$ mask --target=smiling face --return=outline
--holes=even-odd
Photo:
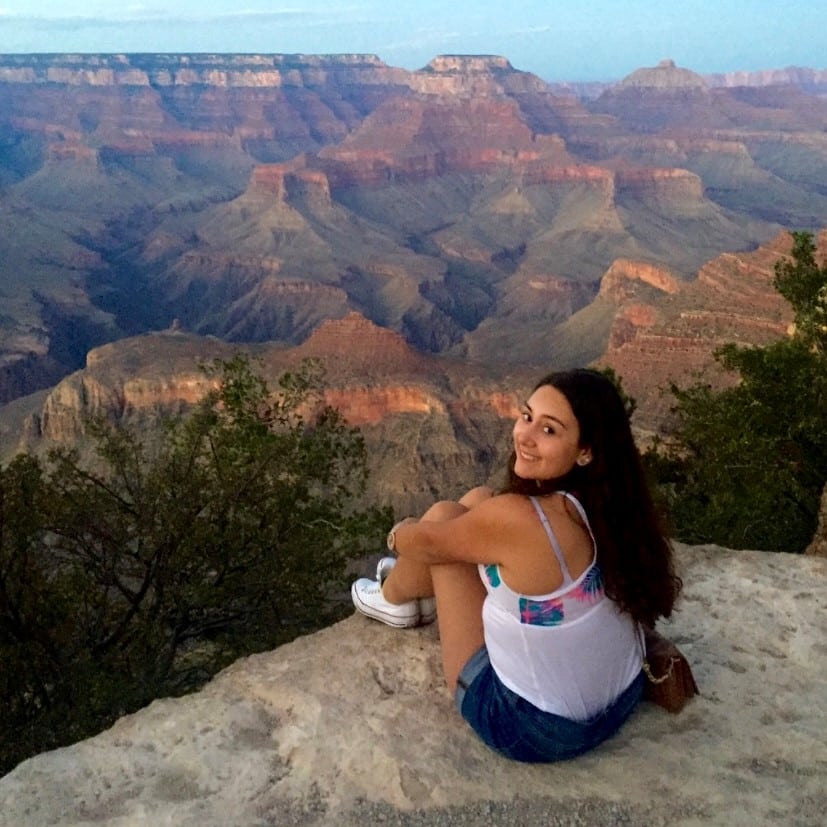
[[[526,479],[547,480],[559,478],[568,473],[575,464],[587,464],[591,459],[591,449],[580,445],[580,427],[568,401],[561,391],[550,385],[543,385],[536,389],[522,407],[520,416],[516,421],[513,431],[513,439],[516,456],[514,471],[517,476]]]

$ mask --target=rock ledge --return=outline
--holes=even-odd
[[[686,586],[680,612],[663,630],[677,641],[692,661],[702,693],[677,717],[644,703],[621,733],[593,753],[571,762],[546,766],[521,766],[490,753],[460,721],[442,684],[435,628],[397,632],[357,616],[279,649],[239,661],[191,697],[156,702],[88,741],[27,760],[0,781],[0,826],[55,825],[175,825],[181,827],[292,825],[484,825],[501,823],[665,825],[821,825],[827,805],[827,716],[827,559],[679,545],[679,557]]]

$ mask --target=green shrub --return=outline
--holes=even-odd
[[[8,770],[23,757],[88,735],[158,696],[188,692],[238,656],[273,647],[338,619],[348,608],[342,603],[347,563],[377,548],[392,516],[386,510],[359,508],[367,476],[365,447],[360,434],[319,401],[320,369],[310,362],[282,377],[275,395],[243,356],[213,366],[217,387],[185,417],[169,422],[155,449],[149,450],[131,430],[105,421],[90,423],[100,461],[91,467],[71,449],[55,449],[44,462],[22,455],[0,471],[0,691],[0,771]]]
[[[646,456],[661,486],[661,496],[668,500],[677,537],[691,543],[713,542],[729,547],[801,552],[810,541],[815,531],[820,494],[827,480],[827,314],[827,267],[818,267],[811,235],[795,232],[792,256],[775,264],[775,285],[791,304],[795,314],[795,332],[791,337],[762,348],[727,345],[716,353],[716,359],[728,370],[739,374],[739,383],[719,392],[701,383],[685,389],[672,387],[678,424],[667,440],[655,445]]]

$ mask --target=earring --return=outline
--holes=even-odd
[[[576,460],[576,464],[581,467],[588,465],[590,461],[591,461],[589,457],[581,456]]]

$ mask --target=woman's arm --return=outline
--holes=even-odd
[[[475,507],[455,517],[443,521],[429,520],[411,521],[405,520],[393,527],[394,549],[400,556],[428,564],[459,562],[491,564],[504,562],[512,551],[520,546],[521,533],[525,530],[524,508],[530,505],[517,495],[507,494],[489,498]]]

